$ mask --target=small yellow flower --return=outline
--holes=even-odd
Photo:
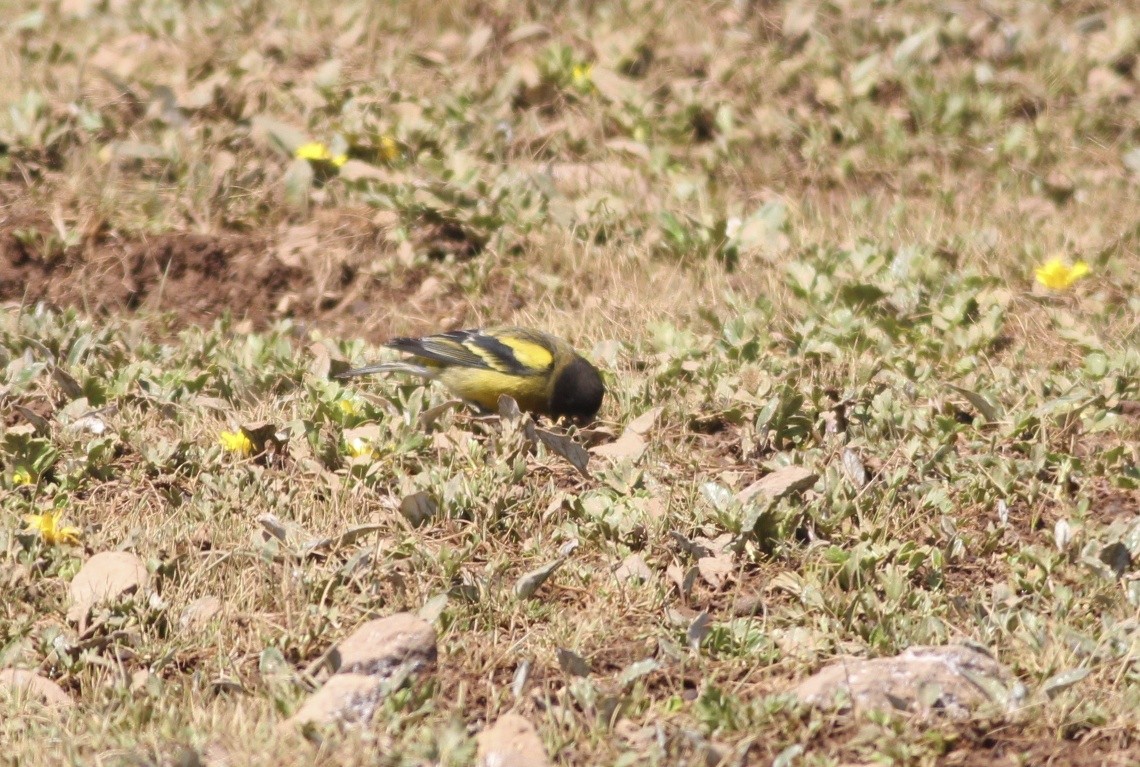
[[[359,415],[360,409],[357,403],[351,399],[341,399],[335,403],[344,416],[351,417]]]
[[[593,85],[592,78],[592,64],[587,63],[575,64],[571,73],[571,83],[574,88],[581,91],[587,91],[591,89]]]
[[[1059,257],[1053,257],[1035,270],[1036,279],[1038,283],[1052,290],[1063,290],[1069,288],[1074,282],[1090,273],[1090,267],[1083,261],[1078,261],[1071,266],[1067,264]]]
[[[328,163],[338,168],[344,165],[348,159],[346,154],[341,154],[333,155],[325,144],[318,142],[308,142],[300,146],[296,149],[294,154],[297,159],[304,159],[316,163]]]
[[[14,470],[12,476],[12,483],[14,486],[29,485],[34,483],[34,479],[29,470],[23,467],[19,467]]]
[[[398,158],[400,154],[400,149],[396,140],[391,135],[383,134],[379,140],[379,154],[385,160],[390,162]]]
[[[370,443],[370,442],[360,437],[355,437],[346,441],[346,449],[349,456],[353,458],[360,458],[362,457],[371,458],[375,456],[375,452]]]
[[[219,436],[219,441],[225,451],[238,453],[242,455],[250,455],[253,450],[253,444],[244,433],[240,431],[234,432],[222,431]]]
[[[60,513],[50,512],[42,515],[25,515],[23,518],[29,532],[37,533],[46,544],[53,545],[78,543],[81,532],[79,528],[60,524]]]

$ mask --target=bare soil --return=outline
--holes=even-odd
[[[51,224],[32,216],[10,213],[0,218],[0,300],[28,304],[42,301],[59,308],[76,307],[95,313],[112,313],[144,309],[171,313],[184,324],[210,322],[228,309],[237,319],[248,319],[260,327],[281,314],[284,301],[291,296],[304,296],[311,285],[303,271],[280,263],[268,249],[266,236],[255,234],[221,234],[168,233],[131,240],[105,237],[98,233],[69,248],[51,244]]]
[[[328,247],[315,240],[310,253],[292,254],[285,263],[279,243],[285,238],[273,231],[212,233],[174,232],[130,237],[112,236],[101,230],[81,234],[80,242],[63,244],[47,216],[4,201],[0,195],[0,301],[27,304],[44,302],[55,308],[75,307],[90,313],[107,315],[135,312],[166,314],[174,327],[211,323],[227,312],[235,321],[245,321],[251,329],[262,329],[283,318],[376,340],[413,328],[463,324],[468,319],[459,289],[431,276],[431,268],[400,266],[390,251],[341,232],[329,233],[339,244]]]

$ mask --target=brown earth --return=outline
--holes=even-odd
[[[37,252],[29,228],[0,228],[0,299],[31,303],[43,301],[57,307],[77,306],[93,312],[112,312],[145,308],[171,312],[188,322],[207,322],[228,309],[235,315],[261,321],[272,315],[279,300],[301,286],[301,274],[265,257],[265,239],[252,236],[234,235],[164,234],[136,241],[96,240],[55,254]]]
[[[161,313],[172,319],[174,327],[211,323],[225,313],[260,330],[277,320],[289,317],[303,325],[378,340],[397,334],[463,325],[476,319],[459,286],[443,270],[400,260],[397,247],[384,239],[385,229],[372,221],[369,211],[322,211],[311,224],[257,232],[173,233],[127,236],[112,234],[95,225],[66,243],[47,215],[20,202],[18,192],[0,189],[0,303],[45,303],[56,308],[76,307],[94,315],[128,312]],[[498,300],[515,306],[518,300],[509,284],[501,282]]]

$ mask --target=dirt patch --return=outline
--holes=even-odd
[[[175,232],[129,238],[97,229],[70,241],[59,235],[57,226],[40,213],[16,204],[0,205],[0,302],[45,303],[57,308],[76,307],[93,314],[132,312],[169,314],[177,326],[210,323],[228,311],[235,320],[245,320],[258,330],[286,316],[306,327],[318,326],[327,332],[352,334],[376,341],[395,335],[457,326],[473,319],[462,289],[440,264],[406,264],[370,218],[353,212],[327,212],[308,225],[282,231],[201,233]],[[488,292],[517,307],[512,285],[506,284]],[[302,227],[311,235],[301,248],[290,247]]]
[[[287,295],[305,292],[304,272],[277,262],[267,251],[265,237],[236,234],[214,235],[171,233],[129,241],[97,234],[77,245],[61,243],[41,223],[21,216],[0,220],[0,300],[28,303],[44,301],[57,307],[76,306],[95,313],[145,309],[172,313],[187,323],[209,322],[228,310],[237,318],[247,318],[260,325],[279,313],[278,306]]]
[[[215,236],[188,234],[169,234],[127,245],[119,261],[120,270],[117,274],[111,259],[96,259],[97,263],[108,263],[108,270],[97,274],[93,281],[99,290],[95,296],[105,302],[101,308],[149,309],[175,312],[187,322],[209,321],[225,311],[260,323],[277,313],[274,308],[284,296],[300,287],[303,273],[274,263],[264,256],[264,240],[240,236]],[[90,305],[92,299],[82,292],[86,286],[78,279],[58,300]]]

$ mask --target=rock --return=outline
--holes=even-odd
[[[812,487],[818,479],[818,475],[798,466],[787,466],[778,469],[750,485],[737,495],[737,499],[741,504],[746,504],[760,495],[773,499],[778,499],[788,495],[806,490]]]
[[[966,645],[913,646],[897,656],[886,658],[837,661],[792,688],[790,692],[806,703],[821,708],[833,707],[884,710],[894,709],[922,713],[940,712],[955,718],[963,718],[980,705],[992,701],[1007,706],[1018,701],[1024,691],[1004,667],[983,651]]]
[[[508,713],[499,718],[492,726],[486,729],[477,736],[476,767],[543,767],[551,764],[547,757],[542,743],[533,725],[526,719],[518,715]]]
[[[2,669],[0,673],[0,691],[6,691],[14,696],[32,700],[36,700],[46,706],[63,709],[73,707],[75,704],[71,697],[55,682],[34,672],[20,669]]]
[[[145,565],[139,557],[128,552],[100,552],[87,561],[72,580],[69,591],[72,604],[67,613],[68,620],[78,624],[81,633],[86,630],[86,622],[90,610],[98,604],[110,603],[144,588],[150,579]]]
[[[430,624],[410,613],[398,613],[387,617],[370,621],[361,626],[335,648],[331,657],[335,673],[356,673],[374,675],[387,673],[393,666],[409,660],[418,661],[423,665],[434,661],[436,656],[436,632]]]
[[[287,722],[287,724],[326,724],[334,722],[365,722],[369,720],[377,707],[391,690],[385,686],[385,678],[358,674],[336,674],[309,697]]]
[[[370,719],[378,704],[391,692],[397,689],[413,675],[433,664],[436,658],[436,633],[429,623],[409,613],[400,613],[365,623],[329,653],[329,663],[334,673],[301,707],[285,724],[294,725],[360,722]]]

